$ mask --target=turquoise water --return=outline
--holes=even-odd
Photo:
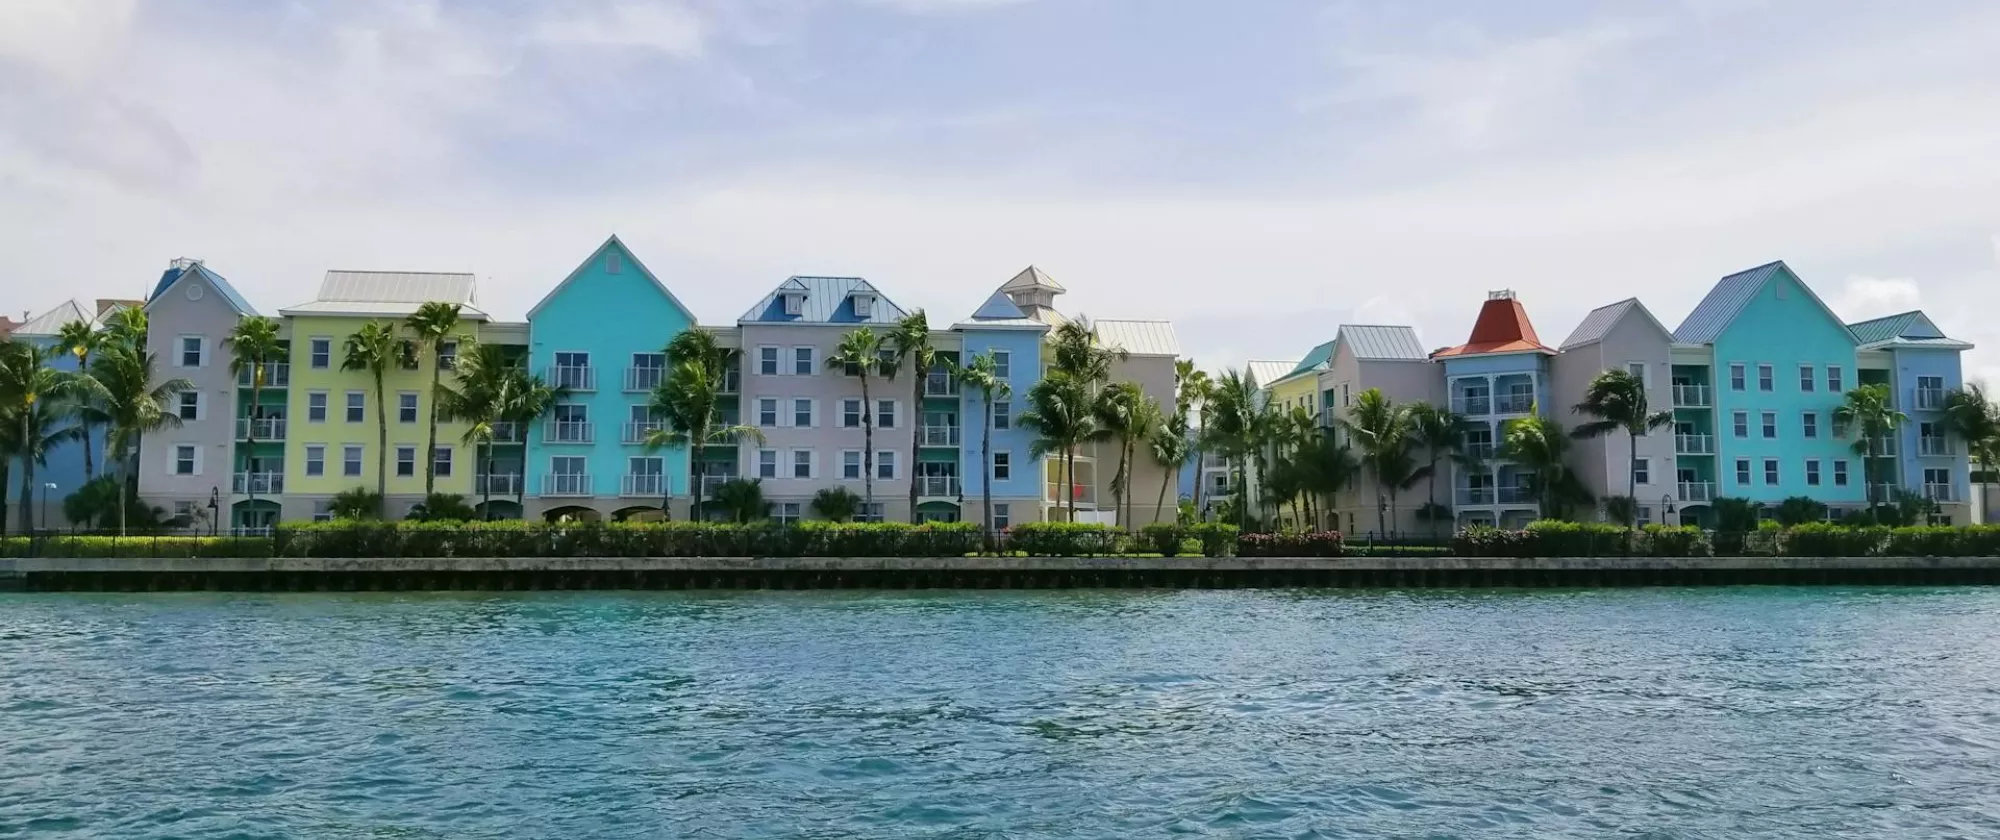
[[[2000,590],[1659,589],[1528,593],[1167,592],[323,595],[0,595],[0,837],[569,838],[1149,838],[1153,837],[1926,838],[2000,836]]]

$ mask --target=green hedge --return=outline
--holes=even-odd
[[[1700,557],[1735,554],[1798,557],[1960,556],[2000,556],[2000,525],[1891,527],[1808,523],[1787,528],[1768,521],[1746,534],[1713,533],[1690,527],[1651,525],[1635,530],[1605,523],[1575,523],[1544,520],[1520,530],[1474,527],[1461,530],[1453,539],[1452,552],[1462,556],[1506,557],[1601,556]]]
[[[1708,534],[1695,527],[1650,525],[1637,529],[1607,523],[1579,523],[1550,520],[1532,522],[1524,530],[1513,530],[1476,526],[1460,530],[1453,540],[1452,547],[1455,554],[1472,557],[1612,557],[1619,556],[1704,557],[1713,555],[1713,545]]]
[[[92,558],[125,557],[136,558],[175,558],[271,557],[272,540],[264,537],[117,536],[80,535],[54,535],[43,537],[0,537],[0,557],[69,557]]]
[[[906,557],[959,556],[980,550],[979,530],[975,523],[843,523],[809,522],[789,526],[765,523],[743,525],[693,522],[554,524],[511,521],[460,523],[393,522],[338,522],[279,526],[274,537],[278,555],[290,557],[662,557],[763,556],[788,557],[897,556]]]

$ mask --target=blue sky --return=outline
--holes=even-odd
[[[1174,319],[1186,350],[1209,367],[1297,357],[1343,322],[1412,322],[1431,346],[1460,341],[1487,289],[1516,288],[1548,340],[1560,340],[1589,308],[1635,294],[1672,326],[1719,275],[1783,257],[1838,310],[1857,319],[1922,305],[1950,332],[1977,342],[1971,372],[2000,382],[2000,291],[2000,9],[1993,3],[1694,0],[1651,2],[1169,2],[1154,0],[590,0],[561,3],[356,0],[10,0],[0,4],[0,236],[14,262],[0,307],[39,310],[71,295],[134,295],[172,256],[202,256],[267,310],[307,299],[328,267],[476,271],[488,309],[517,318],[608,233],[618,232],[707,323],[724,323],[790,273],[862,273],[903,304],[956,319],[1028,262],[1067,284],[1066,309],[1100,316]]]

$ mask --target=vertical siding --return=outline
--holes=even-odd
[[[1842,403],[1842,394],[1827,391],[1826,367],[1833,364],[1842,367],[1845,388],[1853,388],[1858,375],[1853,338],[1812,300],[1801,283],[1787,272],[1776,272],[1714,342],[1718,436],[1723,454],[1719,463],[1718,494],[1774,503],[1792,496],[1807,496],[1832,504],[1862,504],[1867,497],[1860,462],[1851,447],[1853,441],[1832,437],[1831,412]],[[1748,438],[1735,438],[1731,427],[1734,410],[1748,411],[1751,425]],[[1760,414],[1766,411],[1777,412],[1778,437],[1774,440],[1761,437]],[[1832,484],[1833,460],[1847,460],[1852,479],[1847,487]],[[1802,416],[1807,410],[1819,414],[1820,437],[1804,439]],[[1746,389],[1738,392],[1730,388],[1730,365],[1741,362],[1746,368]],[[1821,462],[1822,482],[1818,487],[1806,485],[1805,462],[1810,457]],[[1773,365],[1774,391],[1759,391],[1758,364]],[[1801,389],[1799,365],[1812,364],[1817,382],[1810,393]],[[1764,484],[1764,460],[1778,459],[1780,482],[1774,486]],[[1746,458],[1751,462],[1751,482],[1746,486],[1736,481],[1735,461]]]

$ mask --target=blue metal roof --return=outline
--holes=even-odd
[[[1025,314],[1004,291],[995,291],[992,296],[971,315],[972,320],[1005,320],[1026,318]]]
[[[1848,324],[1849,328],[1861,343],[1871,343],[1898,338],[1923,339],[1938,339],[1947,337],[1920,309],[1894,315]]]
[[[1337,328],[1336,342],[1344,342],[1355,359],[1370,360],[1398,360],[1421,361],[1429,358],[1413,328],[1408,326],[1370,325],[1342,325]]]
[[[1338,339],[1323,343],[1312,348],[1304,358],[1284,376],[1287,377],[1322,367],[1330,361],[1334,345]]]
[[[864,324],[893,324],[908,314],[864,279],[857,277],[833,277],[793,276],[760,300],[739,318],[739,323]],[[853,295],[858,292],[872,295],[874,300],[867,317],[857,317],[853,305]],[[786,315],[782,294],[802,294],[804,298],[799,315]]]
[[[163,273],[154,290],[147,300],[148,305],[188,272],[192,272],[223,296],[226,301],[241,314],[255,316],[260,314],[228,281],[199,262],[193,262],[186,268],[171,267]]]
[[[1672,334],[1676,342],[1690,344],[1712,343],[1772,276],[1778,272],[1789,270],[1781,260],[1723,277]]]

